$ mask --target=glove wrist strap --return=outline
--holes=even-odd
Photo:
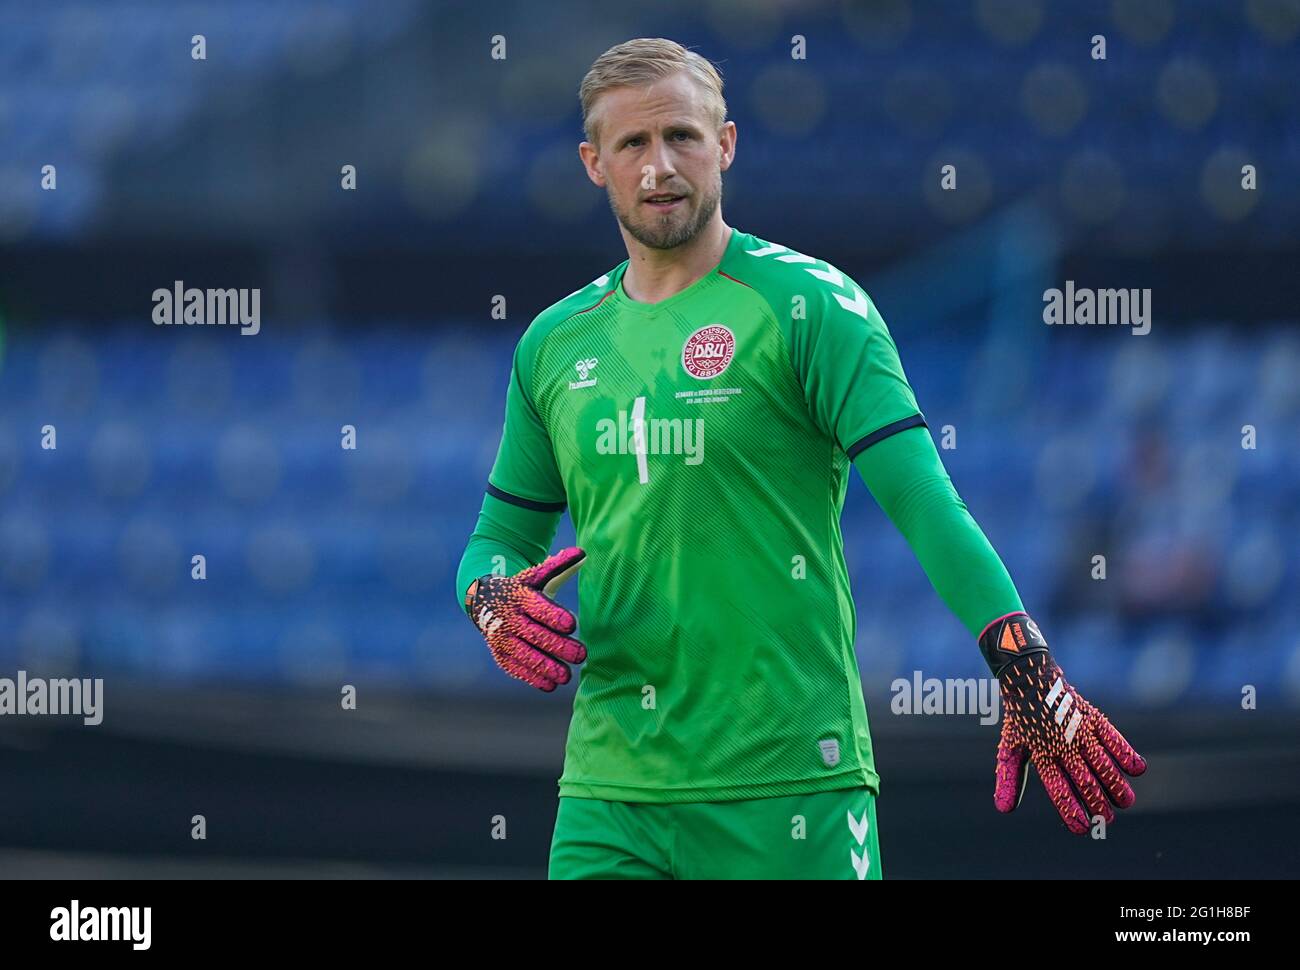
[[[468,616],[473,620],[474,616],[473,611],[473,606],[484,576],[474,580],[467,589],[464,601],[464,607]]]
[[[1048,644],[1033,620],[1025,612],[1015,612],[999,618],[988,625],[979,637],[979,647],[991,671],[998,677],[1009,666],[1021,657],[1035,653],[1049,654]]]

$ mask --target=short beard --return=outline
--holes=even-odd
[[[719,207],[722,191],[720,177],[704,197],[693,218],[679,225],[665,227],[657,223],[649,227],[635,224],[625,213],[619,211],[611,191],[607,193],[611,209],[622,226],[640,243],[648,248],[660,250],[670,250],[690,242],[703,230]],[[640,206],[639,200],[633,205]]]

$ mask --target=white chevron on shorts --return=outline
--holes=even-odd
[[[865,879],[869,871],[870,865],[870,859],[865,849],[860,857],[855,850],[851,849],[850,851],[853,867],[860,881]]]
[[[861,856],[855,849],[850,848],[851,861],[859,880],[865,879],[870,867],[870,859],[865,847],[865,841],[869,828],[869,805],[864,811],[860,821],[853,816],[851,809],[847,811],[847,819],[850,830],[856,841],[863,849]]]
[[[848,821],[848,825],[858,844],[862,845],[868,832],[869,826],[868,810],[864,808],[864,813],[860,821],[856,820],[853,815],[851,810],[847,811]]]

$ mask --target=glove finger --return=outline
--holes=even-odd
[[[994,803],[997,810],[1004,813],[1012,812],[1019,804],[1023,796],[1027,780],[1028,752],[1026,746],[1009,743],[1010,733],[1004,723],[1003,738],[998,746],[996,762]]]
[[[553,692],[556,688],[556,682],[540,674],[503,650],[494,649],[492,651],[493,657],[499,667],[512,677],[523,681],[545,692]]]
[[[519,573],[517,577],[519,581],[550,596],[575,572],[585,558],[585,551],[577,547],[569,547],[559,551],[539,564]]]
[[[1145,761],[1110,722],[1106,716],[1098,712],[1098,721],[1095,730],[1106,750],[1113,756],[1120,767],[1130,776],[1140,776],[1146,771],[1147,765]]]
[[[571,677],[571,672],[569,667],[515,636],[507,636],[499,642],[499,649],[506,655],[527,669],[557,684],[567,683]]]
[[[1065,776],[1054,762],[1050,758],[1045,757],[1034,760],[1034,766],[1049,796],[1068,830],[1074,834],[1082,835],[1087,833],[1089,826],[1089,820]]]
[[[1075,753],[1063,762],[1076,791],[1089,811],[1090,820],[1100,815],[1108,824],[1115,821],[1115,814],[1099,782],[1081,756]]]
[[[1123,808],[1131,807],[1135,800],[1134,792],[1122,775],[1120,770],[1095,735],[1090,733],[1082,745],[1082,753],[1089,766],[1098,779],[1107,795],[1116,806]]]
[[[560,634],[572,634],[576,629],[576,619],[569,610],[534,589],[523,587],[521,591],[522,595],[519,601],[519,606],[527,616]]]
[[[531,646],[561,660],[573,663],[582,663],[586,658],[585,646],[577,639],[560,635],[542,625],[521,616],[516,621],[515,635]]]

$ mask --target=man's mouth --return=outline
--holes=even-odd
[[[646,204],[660,211],[669,211],[683,201],[684,197],[679,195],[666,195],[660,195],[652,196],[644,200]]]

